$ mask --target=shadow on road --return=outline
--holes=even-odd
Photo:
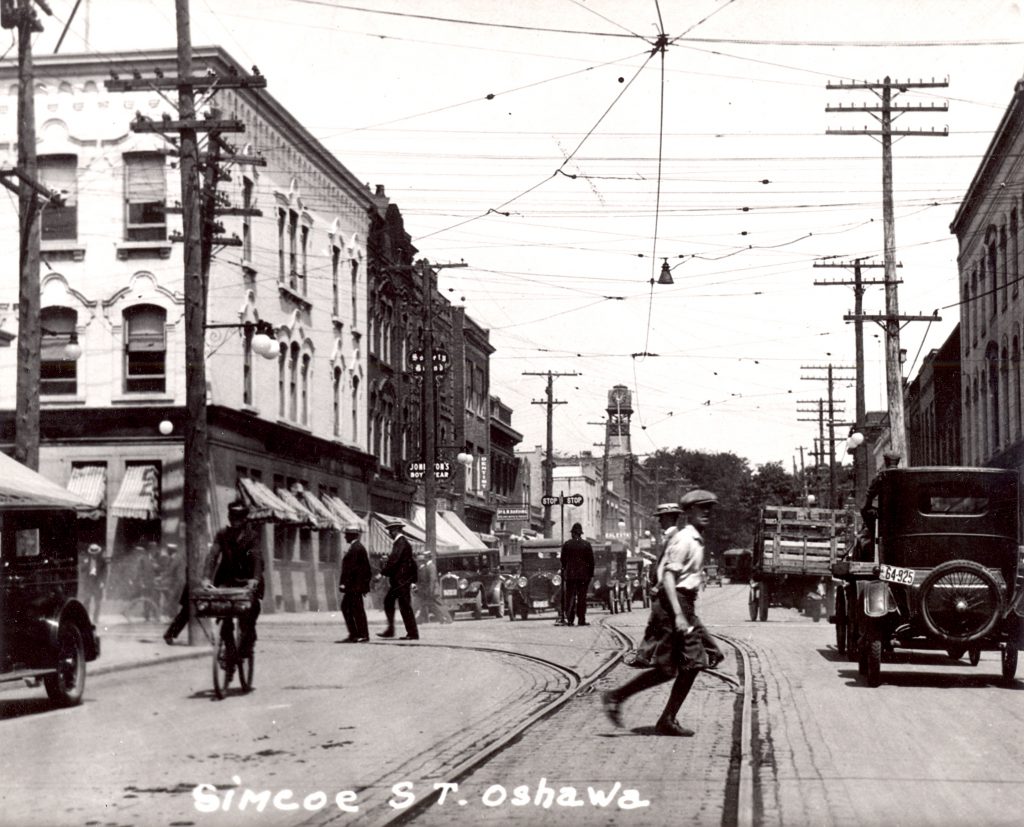
[[[1011,691],[1024,691],[1024,683],[1017,681],[1012,684],[1007,684],[999,673],[981,673],[974,675],[939,673],[899,672],[886,669],[883,662],[881,677],[881,685],[923,688],[999,688]],[[837,673],[839,677],[847,680],[847,686],[858,688],[871,689],[855,667],[847,669],[840,669]]]

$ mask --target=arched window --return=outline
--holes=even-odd
[[[352,380],[351,403],[351,412],[350,410],[352,429],[352,443],[358,445],[360,441],[359,422],[359,380],[357,376],[353,376]]]
[[[341,394],[343,371],[336,365],[333,372],[332,405],[333,433],[334,437],[341,438]]]
[[[72,308],[51,306],[42,308],[40,315],[42,331],[40,358],[40,380],[39,389],[40,395],[73,395],[77,393],[77,362],[66,355],[66,348],[75,329],[77,314]]]
[[[302,355],[301,366],[301,422],[305,427],[310,424],[309,417],[311,356],[307,353]]]
[[[125,352],[124,375],[124,389],[126,393],[161,393],[166,391],[166,312],[160,307],[149,305],[138,305],[125,309],[124,314],[124,344]]]
[[[278,415],[279,419],[284,419],[287,407],[287,356],[288,352],[286,347],[283,342],[280,347],[280,351],[278,359],[278,394],[279,398]]]
[[[298,343],[293,342],[290,347],[289,354],[288,377],[289,406],[288,415],[288,419],[293,422],[297,421],[299,388],[298,387],[298,377],[300,357],[300,349]]]

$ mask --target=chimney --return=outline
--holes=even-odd
[[[381,184],[377,184],[375,190],[376,196],[381,197],[385,197],[385,186]]]

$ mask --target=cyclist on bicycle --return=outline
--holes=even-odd
[[[239,617],[239,659],[245,659],[251,655],[256,639],[256,622],[261,610],[261,602],[264,592],[263,559],[259,544],[259,536],[256,527],[247,521],[249,510],[243,502],[235,501],[228,506],[228,525],[216,533],[206,565],[203,585],[207,587],[211,584],[218,587],[247,587],[253,590],[254,598],[251,611]],[[230,624],[233,618],[227,617],[224,624]],[[233,640],[234,635],[228,635],[227,640]]]

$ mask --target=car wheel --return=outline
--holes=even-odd
[[[756,588],[752,585],[751,586],[748,595],[748,608],[750,621],[756,622],[758,618],[758,593]]]
[[[1017,669],[1018,659],[1018,651],[1015,644],[1009,643],[1002,651],[1002,655],[1001,659],[1002,665],[1002,677],[1008,682],[1014,681]]]
[[[981,565],[971,560],[952,560],[941,564],[931,571],[922,584],[920,591],[921,616],[928,631],[950,646],[964,646],[987,635],[994,629],[1002,615],[1002,597],[999,586],[991,573]]]
[[[872,636],[867,642],[866,651],[867,662],[866,675],[868,685],[872,687],[877,687],[880,683],[880,671],[882,652],[882,641]]]
[[[759,619],[763,622],[767,621],[769,605],[769,590],[766,583],[762,583],[759,592],[758,611]]]
[[[61,625],[58,635],[58,653],[55,673],[44,677],[44,684],[48,697],[52,700],[64,706],[71,706],[80,703],[84,692],[85,678],[85,660],[84,643],[80,629],[72,623]]]
[[[980,648],[973,647],[968,650],[968,660],[971,666],[976,666],[980,663],[981,652]]]
[[[946,649],[947,656],[956,661],[962,658],[966,651],[965,647],[950,647]]]
[[[847,650],[847,639],[848,623],[846,609],[845,597],[841,591],[837,596],[835,610],[835,628],[837,649],[840,654],[845,654]]]
[[[474,602],[472,610],[474,619],[481,619],[483,612],[483,606],[482,593],[478,590],[475,595]]]

